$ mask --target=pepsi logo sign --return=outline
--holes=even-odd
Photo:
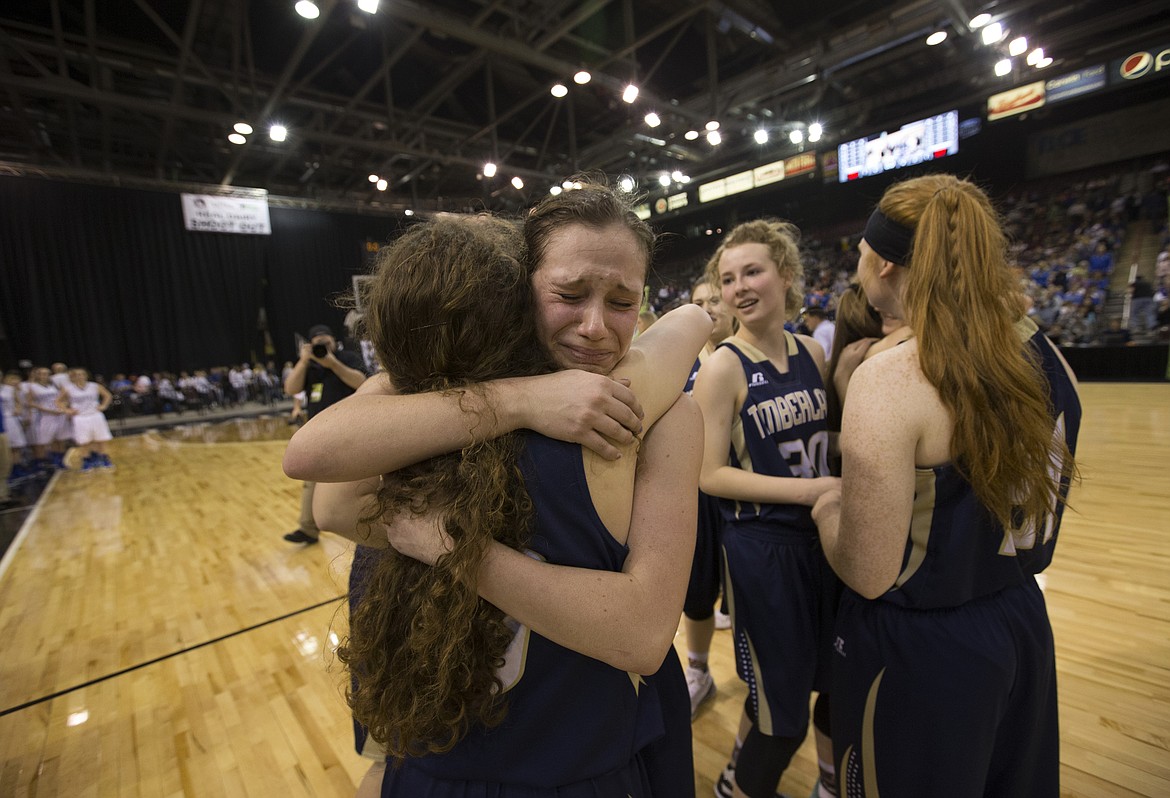
[[[1120,72],[1122,77],[1128,79],[1135,79],[1143,76],[1148,73],[1153,64],[1154,59],[1149,52],[1139,52],[1131,55],[1123,61]]]
[[[1148,51],[1139,51],[1132,54],[1121,61],[1118,70],[1119,76],[1126,80],[1135,80],[1144,77],[1152,72],[1158,73],[1170,66],[1170,48],[1166,48],[1156,53],[1152,53]]]

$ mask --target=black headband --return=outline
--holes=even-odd
[[[907,265],[909,257],[914,231],[892,220],[880,211],[875,209],[869,218],[864,231],[863,237],[870,247],[883,259],[899,265]]]

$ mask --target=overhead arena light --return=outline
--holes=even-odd
[[[1012,68],[1012,61],[1009,59],[1002,59],[995,64],[995,74],[1001,77],[1005,76],[1011,72]]]
[[[287,136],[287,129],[284,125],[275,124],[270,127],[269,135],[271,140],[278,142],[282,142],[286,140]]]
[[[1009,45],[1009,55],[1013,57],[1017,57],[1024,54],[1027,50],[1028,45],[1027,40],[1024,36],[1013,39]]]
[[[316,4],[310,0],[299,0],[294,7],[298,14],[307,19],[314,19],[318,18],[320,14],[320,10]]]
[[[815,142],[819,141],[823,133],[823,127],[820,123],[814,122],[809,125],[808,132],[808,138],[810,142]]]
[[[228,139],[231,143],[239,145],[246,143],[246,137],[238,132],[234,132],[228,135]]]
[[[761,128],[756,130],[754,134],[754,139],[757,144],[766,144],[769,139],[769,132],[765,129]]]
[[[514,176],[511,181],[512,185],[518,190],[523,189],[524,185],[522,178],[518,176]]]
[[[657,127],[662,123],[660,118],[655,112],[650,112],[645,115],[644,120],[647,125],[653,128]]]
[[[357,0],[358,9],[370,14],[374,14],[377,12],[379,5],[379,0]]]
[[[933,33],[926,39],[926,44],[929,46],[936,46],[946,40],[948,32],[939,30]]]
[[[497,168],[496,164],[491,162],[486,162],[483,168],[483,175],[489,178],[493,177],[497,173]]]
[[[625,193],[633,193],[635,186],[635,182],[631,176],[623,176],[619,181],[618,185],[620,190]]]
[[[981,34],[982,40],[985,45],[991,45],[999,42],[1004,37],[1005,33],[1002,26],[999,22],[993,22],[984,27]]]
[[[244,135],[249,135],[253,133],[253,129],[250,124],[241,121],[234,124],[233,129],[238,133]]]
[[[803,142],[804,138],[804,133],[799,129],[793,129],[789,134],[789,138],[792,144],[799,144]]]
[[[585,70],[581,70],[574,74],[574,80],[577,84],[582,85],[589,83],[591,79],[591,74]]]
[[[721,142],[721,136],[718,130],[711,130],[707,135],[707,139],[710,145],[715,146],[719,145]]]
[[[379,179],[376,184],[377,190],[382,191],[386,191],[388,187],[388,181],[385,179]]]
[[[987,13],[981,13],[970,20],[969,25],[970,29],[978,29],[988,24],[991,20],[991,15]]]
[[[568,92],[567,87],[563,84],[558,82],[551,87],[550,91],[552,95],[557,98],[562,98],[566,96]]]
[[[622,98],[625,103],[632,104],[636,100],[639,94],[639,89],[635,84],[630,84],[625,87]]]
[[[695,140],[700,136],[699,131],[695,130],[689,130],[684,134],[684,138],[689,141]]]

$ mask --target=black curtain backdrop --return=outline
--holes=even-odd
[[[336,295],[351,291],[352,275],[364,272],[365,241],[387,242],[400,231],[398,219],[276,208],[270,209],[272,236],[259,236],[185,231],[178,194],[104,187],[22,178],[0,178],[0,321],[9,341],[0,352],[5,369],[25,359],[39,365],[61,360],[110,377],[117,372],[181,371],[242,362],[253,354],[265,360],[256,318],[264,307],[278,362],[295,358],[294,332],[306,333],[311,324],[326,323],[342,338],[345,311],[332,305]]]

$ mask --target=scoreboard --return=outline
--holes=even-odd
[[[950,111],[945,113],[909,123],[894,131],[886,131],[864,138],[841,144],[838,149],[838,182],[846,182],[921,163],[958,153],[959,130],[958,111]]]

